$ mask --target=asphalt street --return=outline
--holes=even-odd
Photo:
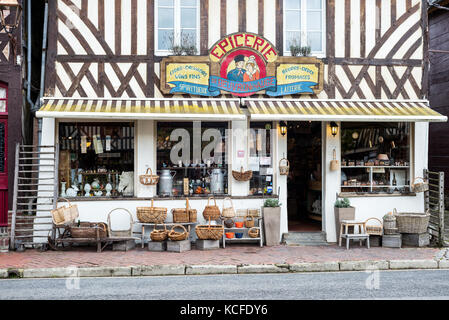
[[[105,299],[121,299],[126,300],[157,299],[219,300],[234,299],[241,300],[256,299],[284,300],[297,299],[449,299],[449,270],[412,270],[408,271],[384,271],[278,274],[183,276],[111,278],[49,279],[10,279],[0,280],[0,300],[27,299],[47,299],[52,300],[65,299],[88,300]]]

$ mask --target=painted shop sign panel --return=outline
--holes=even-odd
[[[209,51],[209,56],[170,56],[161,60],[161,91],[166,94],[172,94],[179,93],[204,96],[217,96],[224,93],[230,93],[235,96],[243,97],[263,93],[269,96],[279,96],[295,94],[318,94],[323,88],[323,62],[313,57],[279,57],[276,49],[269,41],[258,35],[250,33],[234,33],[218,41]]]

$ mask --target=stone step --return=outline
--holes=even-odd
[[[317,246],[328,245],[325,232],[292,232],[288,233],[283,233],[283,242],[287,245],[296,245],[313,246]]]

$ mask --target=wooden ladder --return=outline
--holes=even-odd
[[[16,144],[16,149],[13,202],[10,229],[11,238],[10,245],[12,250],[19,246],[27,246],[25,247],[46,244],[49,232],[52,230],[52,221],[50,211],[56,208],[58,189],[58,145],[54,146],[40,145],[24,145]]]
[[[429,182],[429,191],[426,191],[424,195],[425,205],[425,210],[430,212],[430,219],[428,229],[433,241],[439,246],[448,245],[447,241],[449,233],[448,225],[445,222],[445,214],[444,191],[444,172],[432,172],[424,169],[424,178]]]

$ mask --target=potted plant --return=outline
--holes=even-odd
[[[354,220],[355,218],[355,207],[350,206],[350,202],[349,199],[345,198],[341,199],[337,199],[334,205],[335,222],[336,226],[336,230],[337,240],[339,239],[340,235],[340,225],[342,220]]]
[[[278,199],[268,199],[264,201],[263,212],[265,235],[266,245],[269,246],[279,245],[280,241],[280,228],[281,204]]]

